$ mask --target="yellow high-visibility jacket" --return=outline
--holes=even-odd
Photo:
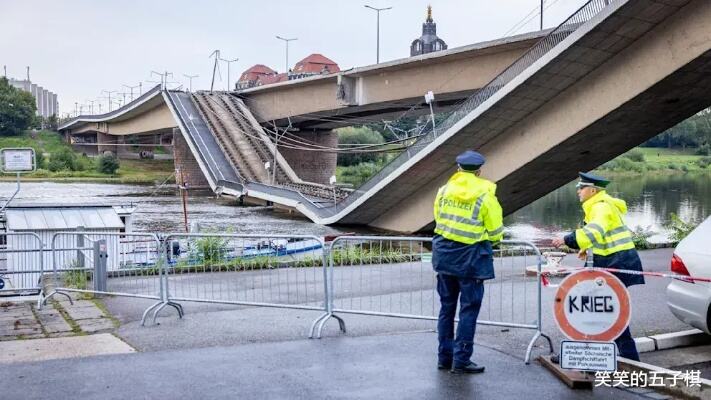
[[[592,248],[595,255],[606,256],[621,251],[635,248],[632,237],[632,232],[624,225],[623,216],[627,211],[626,201],[609,196],[604,190],[597,193],[582,204],[585,215],[584,219],[585,223],[584,227],[575,231],[575,238],[580,249]]]
[[[442,186],[439,190],[434,203],[434,215],[436,223],[435,232],[447,239],[466,244],[472,244],[483,241],[499,242],[503,236],[503,224],[502,209],[495,194],[496,185],[490,181],[477,177],[473,172],[459,171],[450,178],[446,185]]]

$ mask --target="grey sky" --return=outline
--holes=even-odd
[[[209,54],[219,48],[225,58],[241,58],[232,67],[231,81],[235,82],[243,70],[257,63],[265,64],[282,73],[284,66],[284,45],[274,35],[299,38],[290,44],[290,65],[312,53],[321,53],[337,62],[342,69],[375,63],[376,12],[365,8],[364,4],[380,7],[393,6],[392,10],[381,12],[381,61],[408,57],[410,42],[420,35],[427,5],[431,4],[439,36],[447,42],[450,48],[501,37],[539,5],[539,0],[321,0],[297,1],[275,0],[249,1],[130,0],[114,1],[78,0],[0,0],[0,65],[7,65],[9,77],[24,78],[27,64],[33,81],[58,94],[61,112],[73,112],[75,102],[84,103],[102,96],[101,89],[127,91],[121,84],[136,85],[142,80],[145,88],[153,85],[144,81],[159,79],[150,75],[151,70],[173,72],[175,81],[188,85],[182,74],[200,74],[193,82],[193,89],[209,88],[212,66]],[[587,1],[582,0],[546,0],[545,28],[556,25]],[[510,34],[538,30],[538,16]],[[222,65],[222,80],[215,85],[226,89],[226,65]]]

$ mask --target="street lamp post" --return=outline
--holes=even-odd
[[[191,75],[183,74],[183,76],[189,79],[189,91],[192,92],[192,79],[199,77],[199,75]]]
[[[228,91],[231,90],[230,81],[230,69],[231,63],[236,62],[240,59],[238,58],[232,59],[232,60],[220,58],[220,60],[227,63],[227,69],[228,67],[227,76],[227,89]]]
[[[286,51],[285,66],[285,71],[288,75],[289,67],[289,60],[288,62],[289,56],[289,42],[292,41],[298,40],[298,38],[284,38],[280,36],[276,36],[276,38],[285,42]]]
[[[133,89],[138,88],[140,88],[141,84],[139,82],[139,85],[133,86],[125,85],[121,85],[124,87],[129,89],[130,91],[130,101],[133,101],[134,99]],[[140,94],[139,95],[140,97]]]
[[[380,12],[383,11],[392,9],[392,7],[380,8],[373,7],[368,5],[365,5],[365,7],[370,9],[376,11],[377,17],[376,38],[376,63],[379,63],[379,30]]]

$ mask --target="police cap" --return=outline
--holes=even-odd
[[[579,187],[595,187],[604,189],[610,182],[610,181],[602,177],[589,173],[579,172],[579,176],[580,180],[575,187],[581,188]]]
[[[480,168],[486,161],[484,156],[477,152],[471,150],[467,150],[456,157],[456,161],[463,169],[468,170],[475,170]]]

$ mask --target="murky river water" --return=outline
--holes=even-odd
[[[31,182],[22,184],[22,190],[16,198],[15,203],[72,203],[135,204],[137,208],[134,217],[134,231],[183,232],[185,228],[182,204],[175,189],[168,187],[156,188],[151,186],[74,183],[47,183]],[[711,214],[711,175],[685,175],[618,178],[609,187],[610,192],[625,199],[628,203],[630,211],[627,220],[629,227],[643,226],[656,232],[652,241],[665,241],[667,233],[664,226],[673,212],[685,219],[701,220]],[[301,234],[326,235],[355,230],[351,228],[331,227],[313,224],[309,220],[265,207],[239,207],[233,200],[206,195],[192,196],[188,199],[188,222],[198,222],[203,230],[242,233]],[[507,217],[505,223],[514,238],[528,239],[540,243],[545,243],[552,237],[576,227],[583,218],[575,193],[574,182],[561,188]],[[7,198],[15,189],[15,183],[0,182],[0,196]],[[360,233],[368,233],[366,228]]]

